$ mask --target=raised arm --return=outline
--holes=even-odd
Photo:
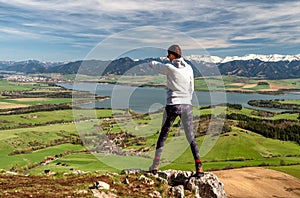
[[[158,70],[159,73],[167,75],[165,74],[167,74],[169,70],[169,66],[166,64],[160,63],[162,62],[155,61],[151,61],[151,63],[149,65],[150,67],[155,69]]]

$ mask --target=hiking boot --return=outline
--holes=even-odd
[[[196,177],[200,177],[204,175],[202,163],[197,163],[195,164],[196,168],[196,175],[195,173]]]
[[[158,170],[158,164],[152,164],[149,168],[149,172],[150,172],[155,175],[157,174]]]

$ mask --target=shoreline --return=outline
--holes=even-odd
[[[225,89],[206,90],[208,89],[196,89],[193,91],[206,92],[222,92],[235,93],[252,94],[256,94],[275,95],[283,95],[287,93],[295,92],[299,92],[300,95],[300,89],[296,88],[272,90],[269,91],[265,90],[237,90],[227,89],[223,88]],[[132,83],[122,83],[118,82],[102,81],[93,80],[91,81],[78,81],[75,83],[97,83],[117,85],[129,86],[133,87],[137,87],[162,88],[166,89],[166,86],[164,85],[153,85],[147,84],[143,85],[139,85]],[[73,84],[71,83],[66,83],[69,84]],[[56,84],[56,85],[60,86],[57,84]]]

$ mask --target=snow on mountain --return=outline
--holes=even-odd
[[[223,59],[217,56],[201,55],[195,55],[185,56],[184,58],[191,61],[191,60],[199,62],[221,63],[224,63],[236,60],[245,60],[243,61],[249,60],[253,60],[258,59],[265,62],[269,62],[288,61],[300,60],[300,54],[296,55],[284,55],[276,54],[266,55],[252,54],[248,54],[244,56],[228,56]]]
[[[191,60],[199,62],[205,62],[218,63],[222,61],[222,58],[221,58],[217,56],[201,55],[191,55],[189,56],[185,56],[184,58],[191,61]]]
[[[286,55],[272,54],[274,55],[256,55],[256,57],[254,57],[265,62],[272,62],[285,61],[289,61],[298,60],[296,59],[300,60],[296,57],[298,56]]]

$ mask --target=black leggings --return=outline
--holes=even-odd
[[[194,133],[193,128],[193,118],[192,105],[183,104],[179,104],[177,105],[166,105],[165,109],[161,131],[159,137],[157,141],[155,156],[154,161],[155,163],[159,163],[160,157],[164,146],[164,142],[165,142],[168,136],[168,134],[173,123],[177,117],[178,115],[181,119],[181,122],[183,126],[185,133],[187,139],[190,145],[193,155],[195,162],[201,161],[200,160],[200,156],[197,142],[196,142]]]

